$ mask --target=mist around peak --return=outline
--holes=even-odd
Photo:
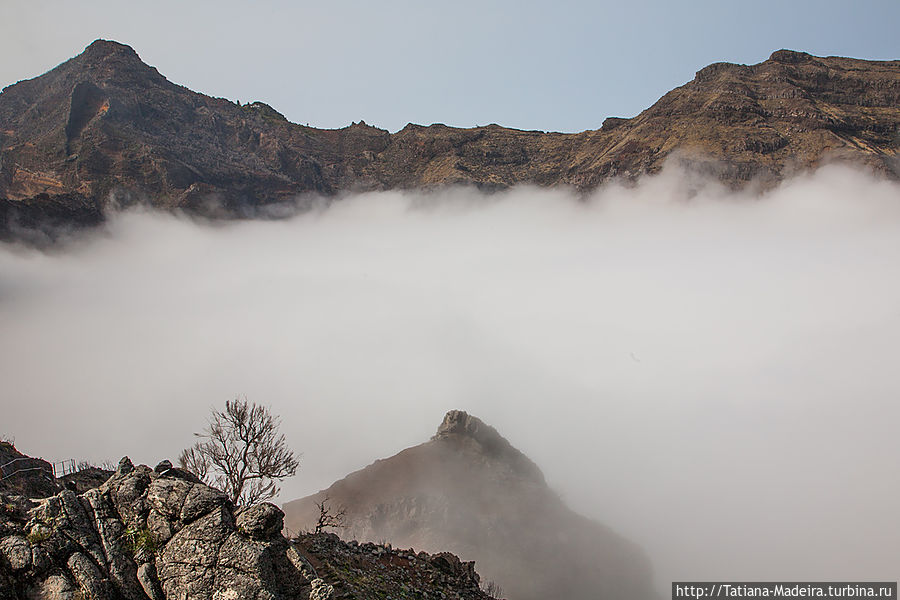
[[[463,411],[449,411],[431,440],[376,461],[338,481],[325,490],[284,504],[285,525],[295,532],[309,529],[318,523],[325,505],[341,512],[341,536],[361,541],[390,540],[395,547],[422,549],[433,553],[442,548],[475,561],[482,581],[500,585],[504,597],[516,600],[541,600],[553,597],[581,600],[600,598],[629,598],[650,600],[658,597],[649,560],[638,546],[601,524],[571,511],[546,483],[540,469],[490,425]]]
[[[644,547],[662,590],[673,580],[885,579],[895,570],[900,526],[894,502],[900,492],[896,352],[900,331],[900,186],[833,165],[791,180],[761,197],[727,192],[670,169],[628,188],[608,184],[586,199],[560,189],[519,188],[486,197],[471,189],[361,194],[287,219],[206,224],[165,213],[130,211],[118,214],[102,229],[51,253],[0,245],[0,380],[4,383],[3,429],[25,453],[100,461],[126,454],[145,464],[176,456],[202,426],[210,408],[238,395],[273,407],[292,446],[304,456],[299,475],[283,486],[282,501],[307,495],[378,458],[427,440],[443,413],[454,406],[481,417],[536,463],[569,506],[600,521]]]

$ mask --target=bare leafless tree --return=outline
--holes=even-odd
[[[280,420],[272,415],[266,407],[251,403],[243,397],[226,402],[224,411],[214,410],[206,430],[195,435],[201,439],[181,453],[180,462],[182,468],[192,472],[208,484],[224,491],[235,505],[248,506],[274,497],[279,491],[277,482],[296,473],[300,461],[288,447],[284,435],[278,432]]]
[[[503,591],[500,585],[492,580],[483,583],[481,587],[483,592],[491,598],[494,599],[501,599],[503,596]]]
[[[209,456],[200,450],[200,441],[193,446],[182,451],[179,460],[180,466],[184,469],[194,474],[203,481],[208,481],[209,472],[211,467],[211,461]]]
[[[332,509],[328,505],[330,498],[326,495],[321,502],[316,502],[315,504],[319,510],[319,515],[315,529],[316,534],[321,533],[324,529],[329,527],[334,528],[341,528],[345,527],[345,522],[346,510],[343,506],[339,507],[336,512],[332,512]]]

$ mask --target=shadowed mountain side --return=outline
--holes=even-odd
[[[607,118],[599,130],[568,134],[513,130],[494,125],[466,129],[411,124],[395,134],[361,123],[333,131],[292,124],[273,108],[260,102],[244,105],[199,94],[166,80],[157,70],[143,63],[132,48],[115,42],[98,40],[77,56],[41,76],[9,86],[0,95],[0,218],[7,236],[12,229],[96,224],[107,209],[141,201],[163,208],[179,208],[211,216],[251,217],[279,214],[266,206],[293,203],[302,193],[330,196],[349,191],[469,184],[492,190],[517,184],[568,185],[587,191],[612,178],[634,179],[642,174],[658,172],[670,157],[737,187],[757,178],[766,186],[795,171],[814,168],[828,160],[846,160],[897,178],[900,135],[900,61],[870,61],[834,57],[822,58],[786,50],[777,51],[765,62],[752,66],[717,63],[700,70],[693,81],[672,91],[634,119]]]
[[[315,504],[327,497],[331,508],[344,507],[347,527],[340,532],[343,537],[374,541],[389,540],[394,546],[428,550],[446,548],[467,560],[475,560],[483,579],[496,581],[511,600],[555,598],[581,599],[608,598],[654,598],[649,563],[639,548],[603,526],[570,511],[546,484],[538,467],[489,426],[461,411],[450,411],[431,441],[405,450],[350,475],[317,494],[285,504],[286,524],[293,529],[309,529],[315,525],[319,512]]]

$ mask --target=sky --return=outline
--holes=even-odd
[[[193,443],[211,411],[237,395],[272,408],[291,447],[302,454],[299,474],[283,483],[282,502],[311,494],[373,461],[430,439],[448,409],[463,409],[489,423],[536,462],[568,506],[609,526],[646,549],[663,594],[672,580],[894,580],[900,548],[900,452],[897,356],[900,316],[900,187],[845,168],[828,167],[758,198],[724,192],[713,185],[692,196],[683,175],[671,169],[630,189],[608,186],[582,201],[563,190],[515,189],[489,198],[467,188],[433,194],[386,192],[351,196],[329,207],[283,220],[202,224],[168,214],[132,212],[114,216],[108,226],[49,253],[0,244],[0,380],[4,385],[0,435],[13,436],[20,450],[49,458],[115,462],[123,455],[152,466]]]
[[[511,0],[439,2],[402,1],[258,2],[223,0],[212,2],[151,2],[3,0],[0,13],[0,86],[36,76],[75,55],[96,38],[112,39],[132,46],[140,56],[172,81],[204,93],[242,101],[265,101],[295,122],[336,129],[360,120],[396,132],[409,122],[467,127],[492,123],[523,129],[572,132],[598,128],[606,116],[635,116],[669,90],[692,79],[697,70],[715,61],[757,64],[779,48],[871,59],[899,59],[900,53],[896,24],[900,22],[900,4],[895,0],[838,1],[834,0],[761,0],[751,4],[732,0],[593,2]]]

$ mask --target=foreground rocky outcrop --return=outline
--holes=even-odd
[[[69,489],[39,501],[20,496],[3,495],[0,499],[0,599],[187,600],[276,599],[381,598],[394,581],[413,582],[417,579],[404,576],[409,563],[395,564],[381,552],[371,562],[356,561],[354,570],[338,574],[330,567],[328,583],[317,575],[315,565],[340,565],[353,549],[337,540],[313,538],[294,543],[282,536],[283,512],[267,502],[237,512],[223,493],[199,482],[196,478],[165,461],[152,470],[123,458],[113,476],[99,487],[78,495]],[[427,574],[442,567],[441,562],[423,560],[415,570],[430,595],[413,595],[409,585],[407,597],[454,597],[478,600],[486,597],[478,589],[478,578],[471,564],[463,565],[454,557],[446,559],[451,572],[442,579]]]
[[[98,40],[78,56],[39,77],[6,87],[0,95],[0,232],[5,238],[52,235],[62,227],[98,224],[110,210],[138,202],[213,216],[275,216],[296,208],[300,194],[335,196],[340,192],[466,184],[493,190],[517,184],[564,185],[587,191],[613,178],[631,180],[643,174],[658,172],[669,159],[737,187],[756,180],[766,187],[792,173],[817,167],[828,160],[849,161],[895,179],[900,173],[900,61],[869,61],[780,50],[758,65],[717,63],[701,69],[692,81],[672,91],[635,118],[607,118],[599,129],[573,134],[515,130],[494,125],[466,129],[411,124],[395,134],[361,123],[333,131],[290,123],[273,108],[258,102],[244,105],[199,94],[171,82],[141,60],[132,48],[115,42]]]
[[[637,600],[658,597],[653,588],[649,562],[637,546],[603,526],[569,510],[545,482],[540,469],[493,428],[463,411],[448,412],[432,440],[375,463],[342,479],[318,494],[285,504],[286,524],[293,529],[313,528],[320,513],[317,504],[325,501],[332,511],[345,509],[343,536],[369,542],[385,540],[397,546],[433,551],[444,549],[477,562],[482,577],[499,585],[510,600],[625,598]]]
[[[126,457],[108,482],[79,496],[69,489],[40,502],[31,510],[21,501],[8,502],[4,534],[0,543],[3,598],[83,598],[136,600],[170,598],[308,598],[313,577],[304,568],[304,562],[280,534],[283,515],[274,505],[259,505],[236,515],[225,494],[204,485],[188,474],[164,465],[156,472],[144,466],[134,467]]]

